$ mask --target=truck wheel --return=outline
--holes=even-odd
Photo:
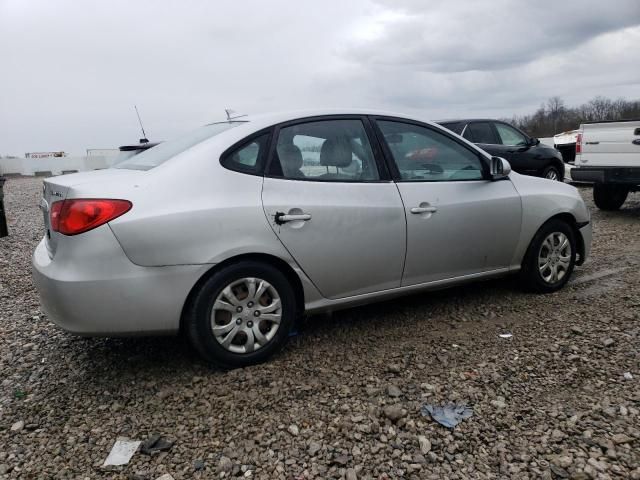
[[[596,206],[601,209],[610,211],[617,210],[622,206],[628,196],[629,190],[626,186],[622,186],[601,184],[595,183],[593,190],[593,195]]]

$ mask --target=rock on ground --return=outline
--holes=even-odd
[[[422,294],[309,319],[283,352],[263,365],[226,372],[205,366],[180,338],[89,339],[76,337],[56,329],[42,310],[31,280],[30,255],[43,234],[41,213],[37,207],[41,193],[41,179],[11,179],[5,185],[7,215],[11,236],[0,239],[0,475],[10,478],[79,478],[152,480],[167,474],[175,478],[337,479],[556,478],[640,478],[640,193],[632,194],[620,212],[603,212],[593,208],[590,188],[579,189],[592,208],[594,231],[592,256],[565,289],[550,295],[523,293],[510,278]],[[155,434],[175,442],[169,451],[134,455],[128,465],[112,471],[99,469],[117,437],[145,440]],[[473,415],[451,431],[420,415],[420,407],[425,403],[464,402],[473,407]],[[506,330],[514,335],[508,341],[497,336]],[[401,395],[389,395],[388,385],[396,387]]]

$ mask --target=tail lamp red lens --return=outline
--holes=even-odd
[[[132,203],[126,200],[108,199],[69,199],[55,202],[51,205],[50,216],[51,227],[53,231],[61,233],[65,235],[75,235],[83,233],[109,222],[129,211],[132,207]]]
[[[576,154],[580,154],[581,153],[582,141],[582,134],[580,133],[578,133],[576,139],[576,151],[575,149]]]

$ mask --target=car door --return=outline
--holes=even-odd
[[[520,197],[510,180],[489,181],[487,164],[481,153],[439,128],[400,119],[378,117],[375,123],[394,177],[404,203],[407,226],[407,252],[402,285],[413,285],[508,268],[520,235],[522,211]]]
[[[401,280],[406,244],[406,225],[403,206],[398,190],[390,178],[375,144],[366,131],[371,129],[366,118],[356,117],[327,117],[284,124],[277,128],[263,185],[262,200],[265,213],[275,233],[301,268],[325,297],[333,299],[398,287]]]
[[[521,132],[508,124],[501,122],[493,122],[502,148],[505,152],[505,157],[510,163],[513,170],[523,173],[532,173],[537,170],[536,163],[536,150],[530,145],[529,138]]]

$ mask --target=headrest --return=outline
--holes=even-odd
[[[303,157],[300,149],[295,144],[279,144],[277,147],[277,151],[280,162],[284,172],[285,173],[300,169],[303,164]]]
[[[351,146],[347,139],[329,138],[322,145],[320,153],[320,164],[323,166],[333,166],[342,168],[350,166],[352,162],[353,154]]]

